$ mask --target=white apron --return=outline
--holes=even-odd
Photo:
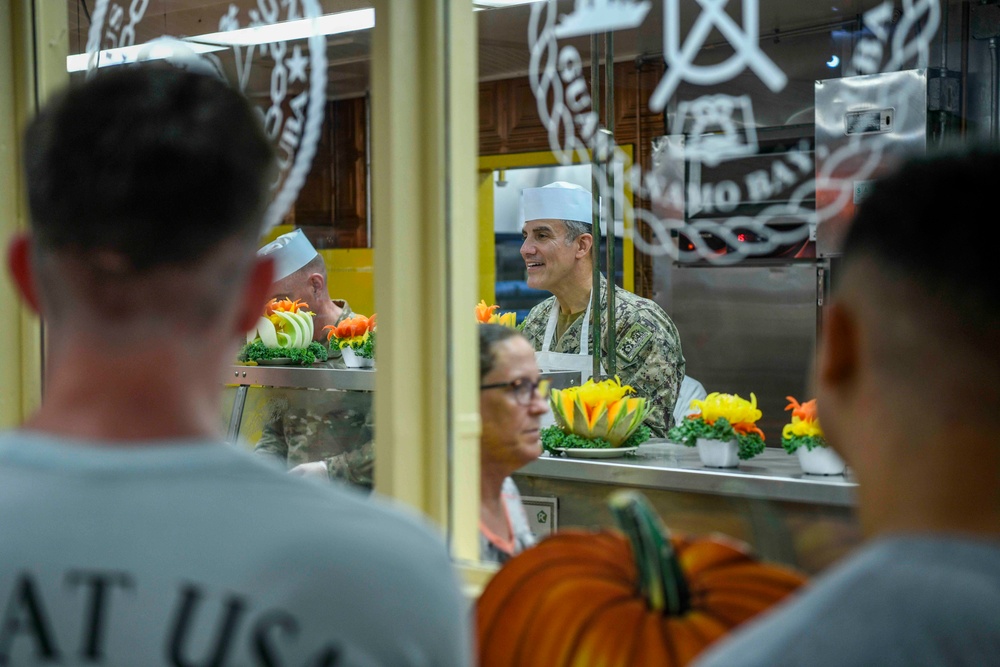
[[[558,300],[554,300],[543,338],[542,350],[536,353],[536,361],[542,370],[563,371],[576,371],[580,373],[580,385],[593,376],[593,359],[589,352],[589,324],[591,309],[591,301],[588,297],[587,308],[583,317],[582,328],[580,340],[580,349],[578,353],[559,353],[549,351],[554,340],[559,308]],[[604,374],[603,365],[600,370]]]

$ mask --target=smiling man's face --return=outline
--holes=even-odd
[[[527,221],[522,231],[523,242],[520,251],[526,265],[528,287],[550,291],[564,281],[569,279],[577,261],[577,244],[572,242],[567,243],[567,226],[562,220],[552,219]]]

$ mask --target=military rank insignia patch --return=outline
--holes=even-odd
[[[649,342],[653,335],[652,330],[639,322],[633,324],[619,341],[617,347],[617,355],[629,362],[633,362],[644,347]]]

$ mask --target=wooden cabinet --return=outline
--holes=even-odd
[[[317,248],[363,248],[369,246],[368,225],[367,133],[366,129],[367,97],[355,98],[328,102],[321,135],[311,170],[304,183],[289,221],[304,230]]]

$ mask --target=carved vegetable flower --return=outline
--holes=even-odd
[[[475,314],[478,323],[487,324],[498,324],[512,328],[516,327],[516,313],[512,312],[497,314],[494,312],[500,308],[497,304],[487,306],[485,300],[481,300],[475,308]]]
[[[553,411],[558,427],[565,434],[573,434],[592,443],[587,445],[564,442],[556,446],[621,447],[631,436],[637,432],[650,409],[645,398],[627,396],[635,391],[630,386],[621,384],[620,379],[616,378],[595,383],[591,378],[582,386],[552,390],[550,398]],[[648,438],[648,433],[642,440]]]
[[[691,408],[700,408],[701,414],[693,417],[699,417],[709,424],[713,424],[720,418],[725,418],[736,432],[744,434],[756,433],[764,440],[764,435],[755,424],[761,418],[762,413],[757,407],[756,395],[751,392],[750,402],[736,395],[713,392],[703,400],[695,399],[691,401]]]
[[[324,327],[324,331],[328,331],[327,338],[331,346],[335,345],[340,348],[350,347],[361,356],[365,358],[373,358],[374,352],[374,336],[376,328],[376,317],[374,314],[369,318],[363,315],[354,315],[343,320],[337,324]]]
[[[726,441],[736,439],[739,445],[738,455],[740,459],[748,459],[764,451],[764,434],[755,423],[763,416],[758,408],[755,395],[751,392],[751,400],[747,401],[737,395],[713,392],[703,400],[691,400],[690,407],[700,409],[700,414],[690,415],[669,431],[668,438],[691,447],[696,446],[698,439],[712,439]]]
[[[792,410],[791,423],[784,425],[782,432],[782,445],[788,453],[794,453],[801,445],[810,450],[816,447],[823,447],[827,446],[822,428],[817,417],[816,398],[801,404],[794,398],[790,396],[786,397],[789,403],[785,410]]]
[[[300,301],[283,300],[272,299],[265,307],[264,315],[259,320],[257,326],[247,333],[247,343],[259,338],[267,348],[305,349],[312,342],[314,333],[313,322],[314,313],[308,311],[308,304]]]

